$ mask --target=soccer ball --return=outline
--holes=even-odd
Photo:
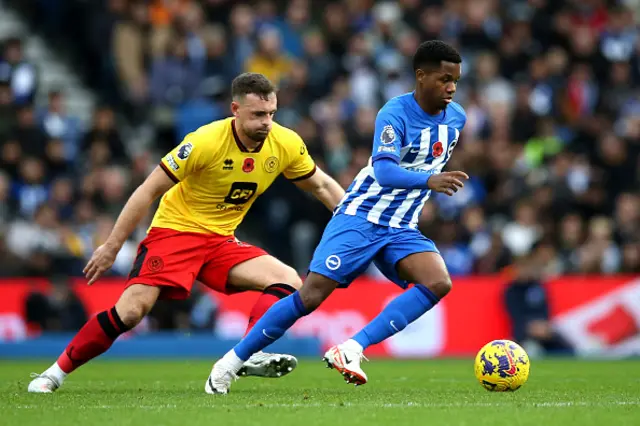
[[[487,390],[496,392],[515,391],[525,384],[529,376],[530,364],[529,357],[523,348],[513,341],[507,340],[495,340],[486,344],[478,353],[475,359],[475,364],[474,368],[476,377],[482,386]]]

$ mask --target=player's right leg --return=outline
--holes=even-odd
[[[308,276],[300,290],[274,304],[262,317],[242,340],[218,362],[214,366],[207,389],[207,393],[217,393],[226,394],[229,390],[232,379],[249,357],[280,338],[297,320],[313,311],[340,285],[345,286],[366,269],[378,248],[374,239],[375,233],[368,228],[375,226],[363,219],[339,214],[333,217],[326,228],[321,241],[315,252]]]
[[[85,363],[107,351],[118,337],[125,332],[136,326],[151,309],[155,303],[160,293],[160,288],[139,284],[135,284],[125,289],[115,306],[98,314],[90,319],[75,336],[55,363],[41,374],[35,375],[28,387],[28,392],[39,393],[50,393],[58,389],[65,380],[66,376]]]
[[[206,236],[198,234],[184,233],[168,229],[153,228],[141,243],[124,292],[115,306],[97,315],[87,322],[52,366],[33,380],[28,387],[29,392],[47,393],[56,390],[62,383],[67,375],[83,364],[105,352],[121,334],[138,324],[151,309],[158,298],[179,299],[188,297],[194,279],[204,263]]]

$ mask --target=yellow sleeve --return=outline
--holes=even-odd
[[[160,165],[170,178],[177,183],[183,180],[191,174],[196,172],[204,168],[210,164],[215,150],[214,138],[207,137],[207,132],[200,129],[187,135],[181,143],[165,156],[161,160]]]
[[[304,180],[312,176],[316,170],[316,165],[309,153],[302,139],[295,132],[291,131],[290,143],[287,144],[289,163],[283,172],[284,176],[288,179],[292,181]]]

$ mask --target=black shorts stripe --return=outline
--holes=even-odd
[[[144,245],[140,244],[136,258],[132,267],[132,269],[129,275],[129,279],[138,277],[145,260],[146,256],[148,252],[148,248]]]
[[[109,316],[107,311],[103,311],[97,315],[97,319],[101,327],[105,333],[108,337],[114,340],[121,334],[115,327],[110,320]]]

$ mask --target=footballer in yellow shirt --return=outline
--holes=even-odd
[[[190,134],[173,150],[162,159],[161,163],[132,195],[123,209],[107,241],[96,250],[84,270],[89,286],[111,267],[121,247],[158,197],[162,198],[147,236],[141,243],[125,289],[116,305],[91,318],[72,340],[54,364],[29,384],[28,392],[47,393],[57,390],[69,374],[81,365],[107,351],[118,336],[136,326],[151,309],[159,298],[178,299],[187,298],[196,279],[215,291],[230,293],[249,290],[262,292],[249,315],[248,330],[278,300],[295,292],[302,284],[296,271],[268,254],[260,248],[238,241],[233,234],[256,198],[270,186],[278,175],[282,174],[302,189],[310,192],[332,211],[344,195],[344,190],[338,183],[316,167],[300,137],[293,131],[272,121],[277,108],[276,90],[272,83],[262,74],[246,73],[236,77],[232,84],[232,117],[206,125]],[[238,375],[280,377],[290,372],[297,366],[297,360],[290,355],[261,353],[246,361]],[[205,391],[211,393],[212,387],[205,383]]]
[[[226,235],[232,235],[258,196],[264,192],[281,173],[293,182],[310,178],[316,171],[316,167],[301,138],[293,131],[273,122],[271,130],[265,140],[250,152],[239,139],[235,118],[227,118],[202,127],[185,137],[184,141],[161,160],[161,166],[168,176],[178,184],[164,195],[150,227],[167,228],[185,232]]]

